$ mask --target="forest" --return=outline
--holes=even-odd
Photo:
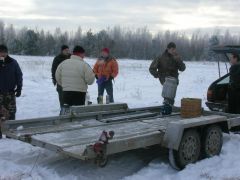
[[[49,56],[53,56],[59,53],[61,45],[66,44],[72,49],[75,45],[80,45],[84,47],[86,51],[86,55],[89,57],[98,57],[100,50],[104,47],[109,47],[111,50],[111,54],[117,58],[144,59],[152,59],[161,54],[166,48],[167,45],[171,40],[177,44],[177,50],[184,60],[191,61],[207,60],[210,61],[214,59],[211,51],[211,47],[217,45],[240,45],[240,36],[236,34],[231,34],[227,29],[224,33],[217,29],[212,33],[204,33],[199,30],[194,31],[190,34],[182,31],[160,31],[156,33],[151,33],[148,27],[136,28],[137,29],[128,28],[124,28],[120,26],[115,26],[111,28],[107,28],[96,32],[90,29],[86,31],[83,31],[80,25],[76,30],[68,31],[64,31],[60,28],[56,28],[54,32],[52,32],[37,28],[33,29],[27,27],[19,28],[15,28],[14,25],[7,25],[2,21],[0,21],[0,44],[4,44],[7,45],[11,54],[20,55]]]

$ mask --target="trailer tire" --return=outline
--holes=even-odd
[[[179,146],[179,149],[177,150],[170,149],[169,152],[169,161],[172,167],[178,170],[185,168],[185,166],[191,163],[194,163],[198,161],[200,156],[201,148],[201,142],[199,133],[195,130],[189,130],[184,133]]]
[[[97,157],[95,160],[95,164],[97,164],[97,166],[102,168],[106,166],[108,162],[108,157],[107,156],[103,156],[101,157]]]
[[[216,125],[211,125],[213,126],[207,127],[205,128],[203,132],[202,141],[202,158],[208,158],[217,155],[219,155],[221,151],[223,142],[222,134],[222,130],[220,126]]]

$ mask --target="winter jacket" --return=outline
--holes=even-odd
[[[184,71],[186,68],[185,64],[183,62],[178,56],[174,56],[168,53],[167,50],[162,54],[162,55],[154,60],[151,64],[149,70],[152,75],[156,78],[159,78],[161,83],[163,84],[165,80],[166,77],[170,76],[178,79],[179,74],[178,71]]]
[[[230,69],[230,87],[234,89],[240,89],[240,63],[237,64],[233,65],[232,65]]]
[[[72,55],[70,59],[67,60],[62,62],[58,67],[55,74],[57,82],[63,89],[63,91],[68,91],[83,92],[87,92],[88,86],[89,85],[93,84],[94,80],[95,80],[95,76],[92,69],[91,68],[83,59],[78,56]]]
[[[94,70],[93,68],[95,74],[97,78],[106,77],[107,79],[112,78],[116,78],[118,74],[119,70],[117,61],[116,59],[112,57],[109,57],[105,59],[100,58],[98,59],[94,66]]]
[[[60,54],[54,58],[52,65],[51,71],[52,73],[52,77],[54,85],[56,85],[56,81],[55,74],[58,66],[65,60],[70,58],[70,55],[65,55],[61,53],[62,54]]]
[[[17,61],[9,56],[7,56],[2,64],[2,61],[0,64],[0,93],[5,93],[9,92],[20,91],[22,90],[23,76],[22,72]]]

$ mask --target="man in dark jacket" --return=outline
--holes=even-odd
[[[57,90],[59,97],[59,101],[61,109],[63,106],[63,94],[62,87],[58,84],[57,83],[55,76],[56,71],[58,67],[64,60],[69,59],[71,54],[70,53],[69,47],[66,45],[62,45],[61,49],[61,53],[57,56],[54,59],[52,64],[52,68],[51,70],[52,74],[52,78],[54,86],[57,86]]]
[[[0,118],[3,119],[15,120],[16,108],[16,97],[20,97],[21,95],[23,78],[22,77],[23,75],[21,70],[16,60],[12,58],[8,55],[8,48],[4,45],[0,45]],[[0,139],[2,135],[0,131]],[[4,112],[7,111],[8,113],[1,113]],[[9,117],[3,117],[7,115]]]
[[[167,47],[167,48],[163,54],[155,59],[151,64],[149,70],[152,75],[156,78],[159,78],[161,84],[164,85],[166,78],[170,77],[171,78],[176,79],[177,85],[178,83],[179,70],[180,71],[184,71],[186,68],[185,64],[183,62],[178,54],[177,55],[176,48],[176,44],[172,42],[170,42]],[[172,105],[174,104],[174,98],[176,97],[168,99],[164,97],[164,102],[166,102]]]
[[[230,72],[230,82],[228,96],[228,109],[229,113],[238,114],[240,114],[240,58],[238,54],[237,53],[233,53],[231,56],[230,61],[231,65]]]

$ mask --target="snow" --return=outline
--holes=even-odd
[[[222,152],[219,156],[204,160],[188,166],[180,172],[172,169],[168,163],[167,156],[167,152],[163,153],[158,157],[148,152],[134,151],[119,154],[112,157],[107,167],[103,168],[99,168],[91,163],[87,163],[71,158],[65,157],[56,153],[14,140],[5,138],[0,141],[0,180],[31,179],[81,179],[85,180],[102,179],[107,180],[114,179],[135,180],[156,179],[167,180],[180,179],[189,179],[193,180],[198,179],[240,179],[240,157],[239,153],[240,145],[240,135],[236,134],[224,135],[224,142]],[[17,119],[42,117],[58,115],[59,109],[57,94],[55,88],[52,84],[50,70],[53,57],[40,57],[12,56],[17,59],[24,73],[24,86],[22,96],[17,99],[18,108]],[[148,69],[150,61],[141,61],[124,59],[119,61],[120,67],[120,75],[115,81],[114,87],[115,95],[115,101],[128,103],[130,107],[138,107],[152,105],[158,105],[162,103],[160,83],[149,74]],[[217,64],[213,62],[187,62],[187,67],[186,71],[180,74],[180,83],[178,90],[176,101],[176,105],[179,105],[182,97],[199,97],[206,101],[206,95],[207,89],[211,82],[218,78],[218,73]],[[95,84],[89,87],[89,92],[91,100],[96,104],[97,92],[97,85]],[[93,66],[95,59],[86,59],[89,64]],[[225,71],[225,64],[221,64],[223,75]]]

